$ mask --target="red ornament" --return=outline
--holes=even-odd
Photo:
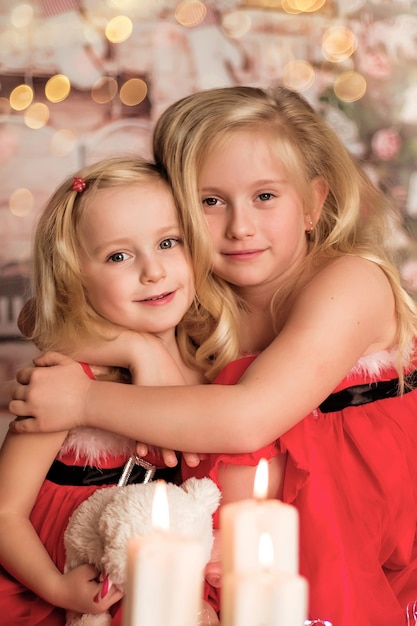
[[[83,178],[79,177],[74,177],[73,179],[72,186],[72,190],[76,191],[80,193],[86,188],[86,183]]]

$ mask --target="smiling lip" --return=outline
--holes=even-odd
[[[164,305],[172,301],[175,295],[175,291],[172,291],[155,296],[145,299],[139,301],[140,303],[151,306],[159,306]]]
[[[258,257],[265,251],[260,249],[255,250],[243,250],[231,252],[223,252],[224,256],[238,261],[242,260],[243,261],[252,260]]]

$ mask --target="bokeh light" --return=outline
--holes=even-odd
[[[326,30],[323,36],[322,43],[322,53],[325,59],[331,62],[339,62],[344,61],[350,57],[357,49],[357,39],[353,32],[350,29],[343,26],[336,26]]]
[[[32,102],[34,94],[33,93],[33,89],[28,85],[20,85],[13,89],[10,95],[10,105],[14,110],[19,111],[25,110]]]
[[[317,11],[322,8],[325,4],[327,0],[289,0],[294,7],[295,8],[303,12],[311,13]]]
[[[94,101],[99,104],[105,104],[111,102],[115,97],[118,91],[118,83],[114,78],[110,77],[101,77],[93,86],[91,92],[91,96]]]
[[[67,98],[71,90],[71,84],[67,76],[61,74],[57,74],[49,79],[46,84],[45,89],[45,94],[47,99],[51,102],[56,103],[61,102]]]
[[[112,18],[107,24],[105,30],[105,34],[107,39],[112,43],[120,43],[126,41],[131,35],[133,31],[133,25],[131,20],[129,17],[122,15]]]
[[[285,86],[290,89],[300,92],[304,91],[310,87],[314,83],[315,77],[315,72],[313,66],[305,60],[295,60],[290,62],[284,67],[282,79]]]
[[[32,193],[29,189],[25,188],[18,188],[11,193],[9,200],[9,208],[12,214],[18,217],[22,217],[27,215],[33,210],[34,206],[34,198]]]
[[[53,155],[61,157],[66,156],[72,152],[75,148],[77,144],[78,138],[77,134],[73,130],[67,129],[61,129],[54,133],[50,142],[50,150]]]
[[[242,37],[250,31],[252,23],[252,20],[247,12],[238,10],[227,14],[222,18],[222,28],[225,33],[228,37],[235,38]]]
[[[207,12],[207,7],[199,0],[184,0],[179,3],[175,10],[175,19],[183,26],[190,28],[196,26],[205,20]]]
[[[24,120],[27,127],[33,129],[39,129],[45,126],[49,119],[49,108],[45,104],[41,103],[35,103],[28,108],[25,112],[24,116]]]
[[[367,86],[365,78],[360,73],[353,71],[347,71],[339,75],[336,79],[333,87],[335,95],[341,100],[345,102],[355,102],[365,95]]]
[[[10,15],[10,20],[12,25],[16,28],[23,28],[28,26],[33,18],[34,13],[33,8],[30,4],[22,3],[13,8]]]
[[[293,1],[292,3],[291,0],[282,0],[282,7],[281,5],[282,10],[289,14],[297,14],[301,13],[301,10],[296,8]]]
[[[147,85],[142,79],[138,79],[134,78],[129,80],[124,83],[120,90],[120,99],[125,105],[130,106],[134,106],[138,104],[144,100],[147,94]]]

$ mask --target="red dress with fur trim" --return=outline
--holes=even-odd
[[[416,624],[413,611],[417,609],[417,388],[400,396],[396,395],[397,373],[393,366],[394,354],[382,352],[362,359],[325,402],[270,446],[254,454],[224,455],[210,454],[197,470],[184,467],[184,480],[189,474],[208,475],[218,484],[218,466],[233,463],[252,466],[262,457],[280,453],[287,455],[283,500],[297,507],[300,515],[300,573],[308,579],[310,592],[309,609],[310,619],[328,620],[335,626],[402,626]],[[242,358],[228,365],[216,380],[216,384],[235,384],[255,357]],[[218,591],[206,588],[206,596],[217,611],[221,607]],[[417,368],[416,361],[410,372]]]
[[[120,469],[135,451],[135,441],[93,428],[81,428],[70,432],[56,459],[66,466],[65,471],[92,465],[92,484],[86,484],[82,486],[70,484],[59,484],[46,479],[41,488],[31,514],[31,521],[41,540],[57,567],[63,572],[65,563],[64,534],[69,518],[78,506],[98,489],[106,486],[94,484],[94,468],[98,468],[96,474],[100,474],[103,470]],[[4,569],[0,567],[0,625],[9,626],[65,626],[65,610],[51,605],[33,593],[9,575]],[[112,608],[113,617],[112,626],[121,625],[121,612],[119,603]],[[114,485],[120,476],[116,470],[114,480],[108,486]],[[87,374],[93,378],[91,371],[88,367],[83,366]]]

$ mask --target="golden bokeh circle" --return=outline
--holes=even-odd
[[[19,85],[13,89],[10,95],[9,100],[11,108],[17,111],[22,111],[26,109],[32,102],[34,96],[33,89],[28,85],[23,84]]]
[[[333,88],[336,96],[341,100],[345,102],[354,102],[362,98],[366,94],[367,85],[364,76],[357,72],[353,71],[347,71],[339,75],[334,82]]]
[[[204,3],[199,0],[182,0],[177,6],[175,10],[175,18],[180,25],[190,28],[202,23],[207,15],[207,8]]]
[[[284,86],[292,90],[300,92],[304,91],[310,87],[314,83],[315,77],[315,72],[313,66],[305,60],[300,59],[291,61],[284,66],[282,78]]]
[[[45,126],[49,119],[49,109],[46,104],[40,103],[34,103],[25,111],[24,118],[25,124],[28,128],[35,129],[39,129]]]
[[[32,193],[29,189],[25,188],[19,188],[14,190],[10,196],[9,201],[9,208],[12,214],[18,217],[23,217],[29,214],[33,210],[34,206],[34,197]]]
[[[133,31],[133,25],[132,20],[128,17],[124,15],[120,15],[111,19],[107,24],[105,30],[105,34],[107,39],[112,43],[120,43],[126,41],[131,35]]]
[[[48,100],[53,103],[58,103],[64,101],[68,96],[71,90],[71,85],[70,81],[67,76],[62,74],[58,74],[51,77],[47,82],[45,86],[45,95]]]
[[[54,133],[51,139],[49,148],[53,155],[61,157],[66,156],[72,152],[75,148],[77,144],[78,139],[77,135],[73,130],[69,129],[61,129]]]
[[[117,94],[118,90],[118,85],[117,80],[111,77],[105,76],[99,79],[93,86],[91,90],[91,96],[94,101],[99,104],[105,104],[110,102],[114,99]]]
[[[144,100],[147,94],[147,85],[142,79],[134,78],[130,79],[123,84],[120,90],[120,101],[127,106],[133,106],[137,105]]]

